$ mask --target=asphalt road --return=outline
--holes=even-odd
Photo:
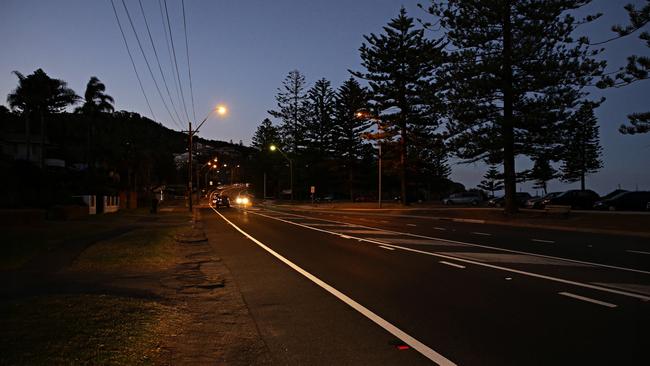
[[[215,248],[231,271],[269,348],[280,364],[414,364],[427,363],[473,365],[613,365],[643,365],[650,359],[650,281],[649,244],[641,239],[484,225],[433,221],[406,217],[384,217],[367,213],[354,215],[337,212],[302,212],[253,207],[248,209],[203,210],[208,235],[221,235],[224,239]]]

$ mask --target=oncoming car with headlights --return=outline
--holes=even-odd
[[[235,200],[235,202],[237,205],[244,206],[251,206],[252,204],[252,202],[250,198],[246,196],[237,196]]]

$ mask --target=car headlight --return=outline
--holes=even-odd
[[[242,199],[241,197],[237,197],[236,199],[236,203],[238,204],[242,204]]]
[[[245,197],[241,199],[241,203],[245,205],[249,203],[249,199],[246,197]]]

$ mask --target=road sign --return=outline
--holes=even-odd
[[[316,189],[316,187],[315,186],[311,186],[310,189],[310,193],[313,194],[315,193]]]

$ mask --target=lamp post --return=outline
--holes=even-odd
[[[378,208],[382,208],[382,145],[380,139],[378,142]],[[376,122],[378,131],[379,132],[381,128],[380,119],[375,117],[369,116],[369,114],[362,111],[359,111],[355,113],[356,118],[361,118],[366,117],[368,120]]]
[[[206,178],[210,168],[214,168],[213,169],[217,167],[217,158],[215,157],[214,159],[209,161],[198,168],[196,173],[197,175],[196,179],[197,181],[197,204],[201,204],[200,203],[200,173],[203,168],[208,167],[208,171],[206,173]]]
[[[204,119],[200,122],[196,129],[192,130],[192,122],[188,122],[188,188],[188,203],[190,213],[193,209],[192,198],[192,186],[193,166],[192,162],[193,146],[193,138],[199,131],[202,126],[207,120],[211,114],[215,112],[220,115],[223,116],[227,114],[227,108],[222,105],[218,105],[208,113]],[[198,184],[198,177],[197,182]]]
[[[295,200],[294,199],[293,178],[293,164],[292,159],[289,158],[280,148],[273,144],[269,146],[270,151],[276,151],[276,150],[280,152],[284,158],[288,160],[290,169],[290,183],[291,201]]]

